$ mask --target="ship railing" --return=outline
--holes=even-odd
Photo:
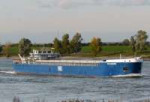
[[[90,64],[78,63],[36,63],[39,64],[44,64],[51,65],[64,66],[98,66],[98,64],[88,63]]]
[[[42,62],[42,63],[46,62],[51,63],[55,62],[59,63],[63,62],[61,63],[100,63],[100,61],[98,60],[36,60],[36,62]]]
[[[78,60],[37,60],[36,63],[44,64],[55,65],[62,65],[66,66],[64,65],[75,66],[96,66],[101,62],[99,61],[90,61],[86,60],[82,61]]]

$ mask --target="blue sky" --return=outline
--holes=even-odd
[[[135,34],[138,30],[142,29],[147,31],[149,36],[150,30],[150,0],[0,0],[0,43],[13,42],[17,42],[23,37],[29,38],[33,43],[45,43],[52,42],[55,37],[61,38],[64,33],[69,33],[71,37],[77,32],[81,33],[84,39],[84,42],[89,41],[93,37],[101,37],[103,42],[112,42],[121,41],[126,38],[130,38],[130,36]]]

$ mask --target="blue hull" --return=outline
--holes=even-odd
[[[22,64],[14,63],[13,66],[14,70],[18,73],[31,74],[48,75],[69,76],[77,76],[90,77],[107,76],[125,75],[132,74],[140,74],[141,72],[142,66],[142,62],[132,62],[134,63],[128,62],[122,62],[120,63],[101,63],[95,66],[63,66],[43,64]]]

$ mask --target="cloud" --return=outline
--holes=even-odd
[[[95,0],[96,3],[99,3],[103,5],[109,5],[122,6],[136,6],[149,5],[150,4],[150,0]]]
[[[68,8],[72,6],[72,4],[75,4],[71,1],[73,0],[59,0],[58,5],[57,6],[61,8]]]
[[[85,0],[87,1],[83,0],[58,0],[58,2],[56,6],[60,8],[68,9],[69,8],[75,8],[83,6],[91,5],[93,2],[92,0]]]
[[[52,0],[37,0],[37,3],[38,7],[43,8],[52,8],[54,4],[54,1]]]
[[[39,0],[39,2],[42,8],[43,7],[56,7],[64,9],[76,8],[86,6],[106,6],[104,5],[111,6],[139,6],[150,5],[150,0]]]

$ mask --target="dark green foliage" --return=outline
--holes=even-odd
[[[136,39],[136,50],[141,52],[145,50],[146,49],[146,45],[145,47],[146,44],[146,41],[148,38],[147,32],[142,30],[140,30],[137,32]]]
[[[9,51],[11,47],[11,43],[7,42],[9,43],[6,43],[3,47],[3,54],[7,57],[11,56],[10,55],[10,51]]]
[[[129,39],[124,39],[122,43],[124,45],[129,45],[130,43]]]
[[[70,49],[71,53],[75,53],[80,52],[82,46],[81,41],[82,43],[82,38],[80,33],[76,33],[72,39],[70,43]]]
[[[130,42],[131,48],[132,46],[132,51],[135,52],[143,52],[146,48],[146,42],[148,38],[147,32],[142,30],[139,30],[136,35],[131,37]]]
[[[0,52],[2,52],[2,45],[0,45]]]
[[[54,44],[53,45],[55,52],[57,52],[61,53],[62,48],[61,41],[59,39],[55,38],[53,42]]]
[[[47,43],[41,44],[35,43],[31,46],[34,47],[52,47],[54,45],[51,43]]]
[[[23,38],[22,38],[19,43],[19,54],[22,56],[28,56],[31,50],[31,41],[29,39]]]
[[[130,45],[132,49],[133,53],[134,51],[135,53],[136,43],[134,36],[131,36],[130,41]]]
[[[67,34],[63,35],[62,40],[61,42],[59,39],[55,38],[53,42],[53,46],[55,50],[55,52],[60,52],[58,53],[65,54],[76,53],[81,51],[82,43],[81,45],[82,38],[80,33],[76,33],[73,37],[71,41],[69,41],[69,34]]]
[[[65,34],[62,38],[62,53],[65,54],[69,54],[70,52],[70,47],[69,38],[69,34]]]

